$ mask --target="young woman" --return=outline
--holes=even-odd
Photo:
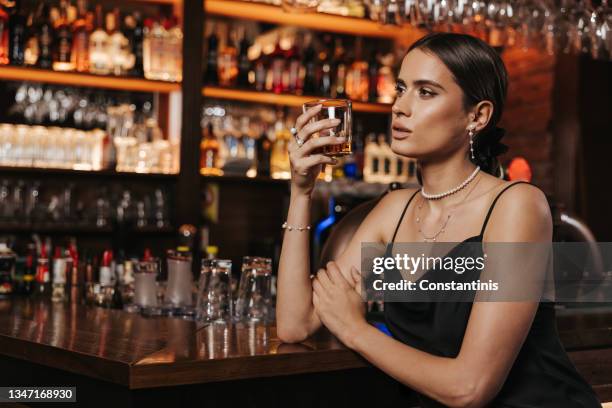
[[[330,119],[309,123],[320,107],[313,108],[299,117],[292,132],[295,138],[289,147],[292,166],[291,197],[279,268],[277,307],[277,334],[283,342],[300,342],[324,325],[345,344],[382,370],[419,394],[422,407],[527,407],[540,408],[601,407],[594,393],[573,367],[557,336],[553,304],[536,302],[477,302],[386,303],[385,316],[392,338],[366,323],[360,291],[360,254],[362,242],[548,242],[552,241],[552,221],[545,195],[530,183],[509,183],[497,178],[498,163],[495,157],[506,149],[499,141],[504,131],[496,126],[502,114],[507,88],[507,72],[499,55],[484,42],[466,35],[435,32],[412,45],[404,59],[397,79],[397,96],[392,109],[392,149],[397,154],[418,159],[421,188],[395,191],[386,195],[363,221],[343,254],[310,278],[308,225],[313,186],[322,166],[335,161],[316,152],[321,146],[343,142],[335,137],[311,138],[312,134],[336,126]]]

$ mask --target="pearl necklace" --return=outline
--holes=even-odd
[[[429,194],[424,191],[424,189],[421,189],[421,195],[425,198],[429,200],[433,200],[442,198],[448,196],[457,192],[466,187],[475,177],[480,170],[480,166],[477,166],[474,171],[470,174],[466,180],[465,180],[459,185],[445,192],[437,194]]]

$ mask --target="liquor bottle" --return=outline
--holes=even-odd
[[[24,55],[24,65],[29,66],[35,66],[39,55],[36,22],[35,15],[37,14],[33,11],[29,13],[26,24],[26,37]]]
[[[271,177],[275,179],[291,179],[291,172],[288,151],[288,146],[291,136],[291,135],[283,119],[286,118],[287,107],[283,112],[277,112],[277,119],[274,126],[274,138],[271,151],[270,163]]]
[[[166,37],[164,43],[163,54],[164,67],[165,74],[162,79],[167,81],[180,82],[182,79],[182,50],[183,34],[177,19],[175,16],[167,20],[166,29]]]
[[[330,96],[332,89],[332,83],[334,75],[332,71],[332,39],[331,35],[327,34],[324,37],[324,47],[319,53],[318,57],[320,68],[318,94],[322,96]]]
[[[219,176],[223,175],[223,171],[219,168],[219,142],[216,137],[212,123],[208,123],[204,129],[203,135],[200,146],[200,173],[203,175],[210,175]]]
[[[38,14],[38,33],[37,37],[38,43],[38,56],[36,65],[40,68],[47,69],[52,68],[53,62],[53,46],[55,39],[55,31],[51,22],[51,11],[47,2],[42,2]]]
[[[364,181],[370,183],[374,183],[379,182],[380,168],[380,150],[376,140],[376,137],[374,133],[370,133],[367,137],[364,152],[364,160],[363,177]]]
[[[144,56],[143,46],[145,29],[142,18],[141,13],[137,11],[132,15],[126,16],[125,25],[129,34],[127,37],[131,47],[131,51],[135,58],[134,65],[130,71],[130,75],[140,77],[144,76],[143,56]]]
[[[378,89],[379,68],[380,66],[378,57],[379,56],[376,50],[373,50],[369,59],[368,64],[369,83],[368,92],[368,100],[371,102],[376,102],[378,97],[377,89]]]
[[[133,67],[135,60],[134,56],[131,52],[130,46],[128,40],[119,27],[120,20],[119,9],[114,7],[113,12],[107,14],[106,19],[106,27],[108,36],[107,53],[110,57],[111,63],[111,72],[115,75],[120,76],[124,75]]]
[[[83,295],[82,290],[81,284],[82,276],[82,263],[79,263],[79,257],[76,245],[71,244],[68,249],[69,256],[72,260],[71,264],[70,283],[70,287],[69,298],[71,303],[75,304],[80,303]]]
[[[22,10],[21,5],[21,0],[15,0],[15,5],[12,10],[12,13],[9,20],[9,60],[10,64],[19,66],[24,65],[26,38],[26,31],[27,19]]]
[[[362,41],[359,37],[356,42],[355,51],[355,59],[352,63],[347,75],[346,88],[347,95],[353,100],[362,101],[367,101],[369,94],[368,63],[362,59]]]
[[[40,254],[37,259],[36,268],[36,280],[34,294],[37,297],[42,298],[46,298],[50,296],[51,286],[50,282],[49,269],[49,261],[47,255],[46,245],[42,242],[41,247]]]
[[[394,57],[392,53],[389,53],[381,58],[381,62],[376,79],[377,97],[376,101],[380,103],[393,103],[395,96],[395,77],[393,71]]]
[[[68,0],[61,0],[60,5],[60,17],[55,23],[55,31],[56,35],[55,40],[55,52],[53,65],[53,69],[59,71],[70,71],[74,69],[71,57],[72,45],[72,31],[69,23],[68,14]]]
[[[0,298],[8,297],[15,292],[15,270],[16,254],[4,243],[0,243]]]
[[[90,72],[94,74],[105,75],[109,74],[111,70],[111,61],[108,52],[109,37],[103,25],[103,17],[102,6],[98,4],[95,9],[96,27],[89,39],[89,50]]]
[[[283,74],[285,71],[285,66],[286,64],[284,51],[280,48],[280,41],[277,41],[274,50],[270,56],[270,64],[271,84],[271,91],[278,94],[283,93],[284,89],[283,78]]]
[[[302,59],[300,54],[299,37],[297,37],[290,48],[286,51],[287,71],[287,85],[286,89],[290,94],[301,95],[303,92],[302,63]]]
[[[347,69],[346,54],[342,44],[342,40],[339,38],[336,39],[334,54],[334,65],[333,69],[334,73],[334,81],[332,91],[332,97],[337,98],[346,98],[346,81]]]
[[[218,60],[219,56],[218,54],[219,40],[217,35],[214,29],[213,29],[208,37],[207,44],[207,49],[206,64],[204,78],[204,85],[208,85],[215,86],[219,84],[218,67]]]
[[[378,146],[379,146],[381,170],[379,177],[379,182],[384,183],[389,183],[394,181],[395,175],[395,169],[394,167],[396,156],[392,150],[387,142],[385,133],[380,133],[378,136]]]
[[[73,34],[72,55],[72,62],[77,72],[89,72],[89,42],[92,29],[92,15],[87,12],[87,0],[77,0],[78,17],[74,22],[72,26]]]
[[[239,44],[238,59],[238,70],[237,83],[238,87],[245,88],[251,88],[255,81],[254,74],[251,62],[248,56],[248,50],[250,46],[250,43],[246,35],[246,33],[243,28],[242,33],[242,37]]]
[[[270,140],[267,135],[267,131],[264,127],[256,142],[257,171],[257,175],[261,177],[270,177],[270,159],[272,144]]]
[[[219,60],[218,64],[219,74],[219,82],[221,86],[234,86],[238,72],[237,63],[237,51],[235,44],[234,31],[228,30],[225,45],[221,49],[219,53]]]
[[[312,36],[309,32],[305,38],[304,61],[305,69],[303,83],[303,93],[306,95],[317,95],[317,75],[316,52],[312,43],[313,41]]]
[[[0,65],[5,65],[9,63],[9,23],[10,19],[9,14],[5,11],[4,7],[0,6]]]
[[[53,302],[63,302],[66,298],[66,287],[67,265],[66,259],[63,256],[61,247],[56,247],[53,259],[52,267],[53,267],[52,299]]]
[[[267,66],[267,59],[263,52],[260,49],[260,54],[256,59],[254,63],[255,90],[259,91],[264,91],[266,86]]]

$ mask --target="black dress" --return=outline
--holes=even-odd
[[[592,388],[579,374],[569,359],[560,341],[556,327],[554,303],[550,302],[541,302],[538,308],[534,320],[523,345],[501,390],[489,406],[493,407],[540,408],[600,408],[601,406]],[[384,314],[387,326],[393,337],[405,344],[434,355],[452,358],[457,356],[461,347],[473,302],[455,302],[451,301],[441,302],[385,302]],[[497,200],[504,191],[518,182],[505,187],[495,198],[489,209],[482,227],[480,235],[469,238],[462,242],[481,242],[489,218]],[[441,403],[419,394],[421,408],[434,408],[445,407]],[[406,211],[418,190],[406,204],[395,230],[388,252],[390,252],[400,225]],[[447,256],[466,256],[460,244],[453,248]]]

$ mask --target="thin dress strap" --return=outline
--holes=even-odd
[[[493,201],[489,209],[484,221],[479,237],[483,237],[488,222],[493,209],[495,207],[496,203],[499,198],[506,190],[515,185],[524,183],[525,184],[532,184],[526,181],[518,181],[516,182],[511,184],[507,186],[499,192]]]
[[[391,243],[394,243],[396,236],[402,221],[407,210],[409,205],[416,195],[420,190],[419,188],[417,191],[415,191],[406,204],[403,210],[396,227],[392,238]]]

